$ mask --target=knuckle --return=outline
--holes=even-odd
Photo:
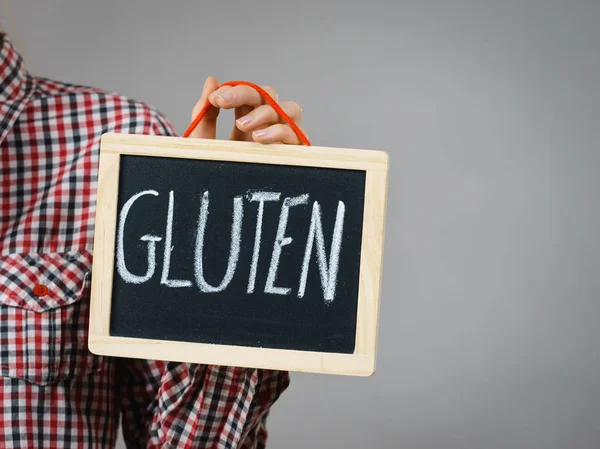
[[[280,123],[272,125],[271,131],[274,138],[275,137],[279,137],[283,135],[286,131],[286,127],[288,126]]]
[[[218,96],[228,91],[231,91],[231,88],[228,86],[222,86],[224,87],[220,87],[211,93],[214,94],[212,95]]]
[[[273,99],[277,101],[278,98],[276,97],[278,96],[277,92],[273,87],[269,86],[263,86],[262,89],[268,93]]]
[[[281,105],[285,112],[296,122],[300,122],[302,117],[302,109],[300,105],[296,102],[292,101],[288,101],[281,104]]]
[[[238,96],[242,91],[238,88],[241,86],[225,86],[221,88],[220,87],[219,93],[222,95],[226,93],[231,94],[234,98]]]
[[[259,107],[260,111],[261,114],[265,121],[272,123],[277,123],[280,119],[278,112],[270,105],[263,105]]]
[[[271,124],[266,127],[269,129],[269,134],[273,135],[274,134],[279,134],[280,132],[279,124]]]
[[[299,119],[302,115],[302,108],[299,103],[295,102],[290,102],[290,111],[293,116]]]

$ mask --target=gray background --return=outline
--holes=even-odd
[[[182,133],[206,75],[213,74],[220,80],[244,79],[277,87],[281,99],[296,99],[304,105],[305,125],[314,144],[386,150],[392,155],[377,373],[370,379],[293,374],[291,386],[275,407],[271,420],[271,448],[559,449],[600,447],[600,295],[599,194],[600,88],[600,1],[354,1],[323,2],[249,1],[59,1],[9,0],[14,26],[33,72],[47,76],[97,86],[151,103],[168,115]],[[219,138],[226,138],[233,115],[224,113]]]

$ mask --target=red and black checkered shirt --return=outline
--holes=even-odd
[[[107,132],[174,135],[174,129],[157,111],[144,104],[98,90],[31,76],[7,37],[0,36],[0,300],[0,447],[21,448],[60,448],[64,447],[111,448],[115,446],[120,416],[126,443],[130,448],[262,448],[266,441],[266,417],[271,406],[290,382],[287,372],[101,357],[91,354],[87,348],[90,279],[100,136]]]

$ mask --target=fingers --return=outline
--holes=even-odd
[[[189,137],[196,138],[216,139],[217,122],[217,118],[219,113],[219,109],[211,105],[203,118],[191,134]],[[208,97],[213,92],[218,88],[218,81],[213,77],[208,77],[205,82],[202,94],[199,100],[194,107],[192,111],[192,120],[196,119],[195,118],[205,105]]]
[[[213,94],[209,99],[212,98],[215,105],[224,109],[235,108],[235,120],[247,115],[256,107],[265,104],[266,100],[253,88],[248,86],[241,85],[239,86],[224,86],[218,89]],[[240,128],[234,125],[230,135],[230,140],[245,141],[253,141],[252,136],[250,132],[245,132]],[[263,86],[262,89],[266,91],[276,102],[278,95],[274,88],[267,86]]]
[[[266,102],[256,90],[248,86],[240,85],[238,86],[224,86],[212,92],[208,99],[213,106],[225,109],[230,109],[245,106],[259,106],[265,104]],[[261,87],[277,102],[277,93],[272,87],[266,86]]]
[[[301,144],[300,140],[288,123],[281,123],[282,119],[273,107],[269,105],[255,89],[244,85],[219,87],[216,78],[210,77],[206,80],[201,97],[192,112],[192,120],[196,117],[208,101],[210,106],[203,118],[189,137],[216,139],[217,119],[220,109],[235,109],[235,123],[230,138],[236,140],[255,141],[261,143]],[[283,110],[296,124],[300,124],[302,117],[302,109],[297,102],[283,102],[279,104]],[[277,102],[278,94],[272,87],[265,86],[261,87]]]
[[[281,122],[282,119],[277,112],[269,105],[262,105],[250,111],[245,115],[236,119],[236,126],[240,131],[249,132]],[[302,109],[298,103],[294,102],[282,102],[280,105],[284,112],[297,124],[301,123],[302,115]]]
[[[252,136],[256,142],[265,144],[270,143],[280,143],[296,145],[301,143],[301,141],[289,125],[280,123],[261,129],[257,130],[252,133]],[[305,131],[302,129],[300,130],[306,135]]]
[[[240,128],[234,124],[230,136],[230,140],[245,141],[252,141],[252,137],[250,132],[245,132]],[[249,114],[254,108],[254,106],[243,105],[245,106],[235,107],[235,118],[236,120]]]

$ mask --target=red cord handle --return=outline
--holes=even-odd
[[[289,124],[303,144],[307,146],[311,145],[307,137],[298,126],[266,91],[260,87],[252,83],[244,81],[230,81],[222,84],[218,87],[243,85],[248,86],[256,90],[268,104],[272,106],[279,115],[282,118]],[[204,116],[212,104],[207,99],[207,102],[191,123],[183,135],[186,139],[192,133]]]

